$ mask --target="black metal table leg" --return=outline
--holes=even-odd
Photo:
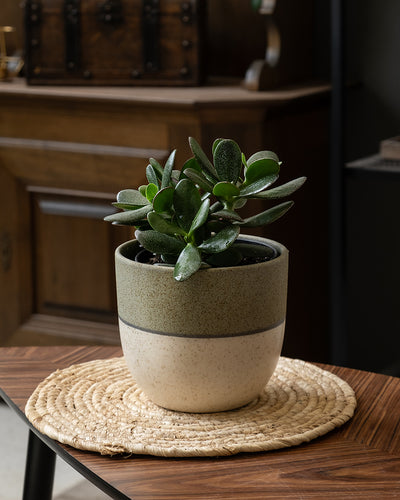
[[[23,495],[23,500],[51,500],[52,495],[55,467],[56,454],[38,437],[30,430],[29,435],[27,455],[26,461],[25,476]]]

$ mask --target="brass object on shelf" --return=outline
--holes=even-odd
[[[11,26],[0,26],[0,81],[7,81],[11,79],[19,73],[23,66],[23,62],[22,57],[16,55],[12,56],[8,56],[7,53],[6,34],[15,32],[15,28]]]

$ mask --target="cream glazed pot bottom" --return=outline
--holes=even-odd
[[[125,359],[135,381],[149,399],[160,406],[177,411],[192,412],[215,412],[233,409],[244,405],[257,398],[274,372],[281,352],[285,324],[288,264],[288,251],[284,246],[274,241],[247,235],[246,240],[275,247],[279,255],[270,261],[244,266],[202,269],[185,282],[176,282],[172,275],[172,268],[139,263],[133,260],[140,246],[136,240],[121,245],[116,251],[116,273],[120,336]]]
[[[185,412],[213,412],[229,410],[245,405],[259,395],[276,368],[280,356],[284,333],[284,322],[268,331],[227,337],[189,338],[143,331],[126,324],[120,320],[120,336],[126,362],[138,385],[153,402],[163,407]]]

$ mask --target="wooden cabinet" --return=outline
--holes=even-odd
[[[152,156],[164,162],[172,148],[178,148],[177,159],[179,164],[190,155],[187,138],[192,135],[209,151],[214,137],[234,138],[248,156],[258,149],[273,149],[283,159],[282,182],[299,175],[307,175],[310,179],[295,198],[297,206],[281,222],[266,229],[263,234],[280,240],[289,247],[291,254],[291,271],[285,353],[323,361],[327,343],[327,257],[316,252],[327,252],[326,230],[327,214],[327,88],[323,86],[304,87],[279,91],[253,93],[236,86],[210,86],[199,88],[123,88],[29,87],[22,81],[0,84],[0,285],[0,344],[118,343],[113,262],[113,253],[116,245],[132,236],[130,229],[110,225],[101,219],[111,210],[110,204],[119,189],[141,185],[148,158]]]

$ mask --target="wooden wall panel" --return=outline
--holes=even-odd
[[[145,182],[145,168],[149,156],[154,156],[161,161],[165,161],[168,152],[160,148],[151,150],[125,147],[52,141],[6,138],[0,138],[1,154],[4,166],[10,171],[11,175],[27,186],[45,186],[62,189],[83,190],[107,193],[116,193],[124,187],[139,185]]]
[[[18,138],[1,137],[0,142],[0,169],[2,196],[2,209],[0,217],[2,257],[1,284],[1,344],[41,342],[45,343],[118,342],[114,269],[114,249],[122,242],[133,237],[131,228],[113,226],[103,221],[103,217],[114,210],[111,204],[119,190],[128,186],[134,187],[145,182],[144,169],[151,154],[161,161],[166,160],[167,150]],[[114,325],[113,329],[101,328],[104,323]],[[99,324],[97,335],[94,325]]]
[[[22,100],[17,96],[11,96],[2,104],[0,128],[0,135],[21,138],[103,145],[125,146],[152,149],[161,149],[165,146],[168,130],[167,123],[171,118],[171,113],[162,109],[158,110],[155,117],[150,118],[147,109],[140,107],[132,107],[128,101],[122,106],[115,106],[112,102],[88,103],[78,95],[76,99],[65,99],[50,87],[50,100],[38,94],[27,100]],[[24,116],[23,126],[18,117]]]
[[[1,158],[0,161],[0,184],[1,188],[0,217],[0,306],[1,328],[3,333],[2,340],[7,339],[14,330],[18,327],[20,314],[19,301],[10,299],[18,296],[19,286],[16,246],[16,242],[19,238],[18,231],[18,219],[16,210],[12,208],[17,205],[16,181],[6,169],[2,168]]]
[[[42,195],[34,193],[33,201],[34,207],[33,225],[35,229],[34,252],[34,261],[36,289],[35,304],[37,313],[60,315],[80,319],[87,319],[110,322],[115,322],[116,311],[115,284],[113,269],[114,252],[110,244],[111,239],[117,244],[133,236],[133,232],[126,228],[115,228],[103,221],[103,217],[111,212],[109,200],[99,201],[77,197],[54,195]],[[118,232],[118,238],[111,238],[110,232]]]

